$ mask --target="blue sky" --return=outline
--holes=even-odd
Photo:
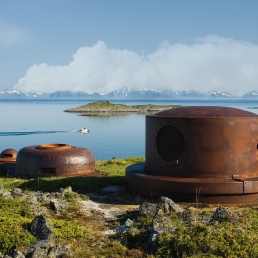
[[[65,90],[95,92],[106,92],[123,87],[170,89],[180,90],[187,89],[195,89],[204,91],[221,90],[240,95],[250,90],[258,90],[258,1],[250,0],[162,0],[156,1],[148,0],[36,0],[0,0],[0,90],[15,88],[25,91],[51,92],[57,90]]]

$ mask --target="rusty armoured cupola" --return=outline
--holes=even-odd
[[[17,152],[15,149],[9,148],[4,150],[3,150],[0,155],[0,163],[5,163],[16,162]]]
[[[126,168],[126,178],[129,189],[139,194],[151,197],[167,196],[177,201],[195,202],[197,197],[199,202],[216,203],[238,203],[258,201],[258,115],[250,112],[234,108],[207,106],[195,106],[193,107],[184,107],[167,110],[153,115],[146,115],[146,141],[145,162],[132,165]]]
[[[59,144],[52,143],[48,144],[45,144],[25,147],[20,150],[17,155],[17,160],[15,176],[19,176],[35,178],[38,177],[63,176],[96,176],[97,174],[95,171],[95,158],[92,152],[85,148],[80,148],[68,145],[69,144]]]

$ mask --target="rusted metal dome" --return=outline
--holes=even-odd
[[[168,110],[152,115],[146,115],[146,162],[127,167],[126,176],[129,189],[140,194],[156,197],[163,195],[170,197],[176,201],[184,201],[195,202],[197,194],[199,201],[214,203],[233,203],[246,202],[258,200],[258,115],[250,112],[234,108],[207,106],[197,106],[193,107],[185,107]]]
[[[34,178],[38,177],[61,176],[86,176],[95,175],[95,159],[93,153],[89,150],[85,148],[79,148],[75,147],[65,144],[56,144],[50,143],[22,148],[18,153],[17,157],[16,176],[21,176]]]
[[[11,162],[16,162],[17,152],[15,149],[8,148],[8,149],[3,150],[0,155],[0,163]]]

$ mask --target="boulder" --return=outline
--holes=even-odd
[[[52,227],[47,218],[42,215],[39,215],[34,218],[31,224],[31,233],[39,239],[42,240],[52,240],[56,237],[55,236],[52,230]]]

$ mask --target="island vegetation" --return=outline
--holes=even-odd
[[[158,105],[150,104],[140,105],[136,105],[128,106],[124,104],[118,104],[112,103],[108,101],[96,101],[98,102],[94,102],[90,103],[77,107],[65,110],[65,112],[70,112],[95,115],[101,113],[117,114],[124,113],[148,113],[159,112],[165,110],[181,107],[181,105]]]
[[[36,204],[37,208],[48,218],[52,225],[58,242],[70,245],[74,255],[64,257],[146,257],[150,258],[157,257],[190,257],[194,258],[201,257],[220,258],[258,257],[258,207],[257,203],[246,205],[235,205],[227,206],[190,203],[178,203],[185,210],[184,215],[192,214],[188,220],[174,211],[169,211],[165,220],[171,230],[161,232],[156,240],[151,243],[150,236],[153,232],[154,214],[139,211],[139,206],[143,203],[155,204],[156,200],[148,200],[134,195],[125,189],[125,167],[131,164],[144,161],[143,158],[136,157],[123,159],[113,159],[102,161],[96,161],[96,169],[102,175],[98,177],[85,177],[47,178],[29,179],[0,177],[0,211],[0,255],[10,254],[14,248],[23,252],[31,243],[35,242],[36,238],[29,233],[31,222],[36,213],[32,209],[32,204],[25,197],[13,196],[5,197],[2,190],[9,191],[20,188],[27,197],[35,193],[47,193],[56,192],[69,186],[73,190],[63,195],[69,207],[65,211],[58,213],[51,209],[48,202],[41,201]],[[102,202],[103,207],[109,206],[110,210],[119,207],[121,214],[115,218],[107,219],[104,215],[107,210],[91,208],[86,213],[81,203],[92,201],[97,194],[101,197],[98,202]],[[116,187],[124,190],[117,192],[103,192],[102,189]],[[120,230],[128,220],[134,223],[124,231]],[[158,215],[164,215],[166,211],[162,210]],[[217,215],[213,214],[218,210]]]

